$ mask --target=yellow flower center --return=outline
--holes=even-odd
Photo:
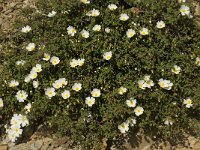
[[[187,11],[184,9],[182,9],[182,12],[185,13]]]
[[[187,100],[187,104],[191,104],[191,100]]]
[[[20,98],[24,98],[24,95],[22,94],[21,93]]]
[[[144,31],[142,31],[142,35],[145,35],[147,33]]]
[[[111,57],[109,54],[107,57],[106,55],[106,59],[110,59]]]
[[[160,85],[161,87],[165,87],[165,83],[162,82]]]
[[[123,124],[120,126],[123,128],[125,128],[125,125]]]

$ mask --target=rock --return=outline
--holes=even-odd
[[[34,143],[30,145],[30,150],[38,150],[35,146],[35,144]]]
[[[37,140],[34,144],[34,146],[38,149],[40,149],[42,147],[43,143],[43,141],[41,140]]]
[[[8,150],[8,146],[6,145],[2,145],[1,147],[0,145],[0,150]]]
[[[60,138],[54,142],[53,143],[54,146],[57,147],[61,145],[66,143],[69,139],[68,139],[65,137],[61,138]]]
[[[40,150],[47,150],[49,146],[50,145],[44,144],[41,148]]]
[[[199,16],[200,14],[200,3],[198,3],[196,4],[195,13],[193,13],[197,16]]]
[[[24,144],[20,144],[12,147],[10,148],[9,146],[9,150],[28,150],[27,145],[26,143],[22,143]]]

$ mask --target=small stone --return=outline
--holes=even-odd
[[[0,27],[2,25],[3,21],[2,17],[1,19],[0,17]]]
[[[8,5],[10,5],[10,7],[14,7],[18,4],[16,2],[12,2]]]
[[[3,7],[1,5],[0,7],[0,12],[4,11],[3,10]]]

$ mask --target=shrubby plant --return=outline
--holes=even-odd
[[[51,127],[63,135],[67,135],[84,147],[100,149],[101,139],[106,138],[111,140],[115,137],[126,136],[132,131],[145,130],[151,128],[156,129],[157,133],[167,138],[172,137],[191,131],[189,122],[199,110],[200,86],[199,70],[200,64],[200,32],[194,21],[192,7],[189,3],[182,1],[138,0],[122,3],[117,0],[103,0],[57,1],[39,0],[37,4],[38,11],[31,14],[31,9],[24,10],[24,19],[16,23],[17,32],[12,33],[9,43],[5,47],[5,54],[3,62],[3,72],[1,76],[0,103],[2,120],[1,125],[6,125],[11,141],[15,142],[22,132],[22,116],[27,117],[26,124],[32,124],[36,122],[42,123],[46,122]],[[17,121],[17,127],[12,123],[13,118]]]

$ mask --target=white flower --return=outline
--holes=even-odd
[[[76,59],[72,59],[70,63],[70,67],[75,68],[77,65],[78,67],[78,61]]]
[[[29,78],[32,79],[36,79],[38,75],[36,71],[32,70],[29,75]]]
[[[103,55],[103,58],[106,60],[110,60],[112,56],[112,52],[110,50],[109,52],[105,52]]]
[[[62,95],[63,99],[68,99],[70,96],[70,91],[69,90],[65,90],[61,95]]]
[[[60,59],[58,57],[54,56],[52,57],[51,57],[50,61],[54,66],[60,63]]]
[[[53,88],[47,88],[45,91],[45,95],[47,95],[50,99],[54,96],[56,95],[55,89]]]
[[[161,88],[163,88],[167,90],[171,90],[171,89],[173,85],[173,82],[172,84],[170,80],[165,80],[161,78],[161,80],[160,78],[158,84],[159,84]]]
[[[148,29],[147,28],[143,28],[140,30],[140,34],[143,35],[148,35],[149,33]]]
[[[119,129],[121,133],[126,133],[129,129],[129,124],[125,122],[121,123],[123,124],[118,125],[118,129]]]
[[[68,80],[67,82],[65,78],[61,78],[57,81],[61,82],[62,86],[63,87],[67,85],[68,84]]]
[[[149,81],[150,79],[150,75],[145,75],[144,77],[144,81]]]
[[[197,56],[195,63],[197,66],[200,66],[200,58],[198,57]]]
[[[89,4],[91,2],[88,0],[80,0],[81,2],[85,4]]]
[[[72,87],[72,89],[76,91],[80,91],[82,88],[82,84],[80,83],[75,83]]]
[[[4,106],[2,98],[0,98],[0,108]]]
[[[185,107],[189,108],[193,106],[192,101],[190,98],[184,99],[184,102],[183,103],[187,106]]]
[[[42,67],[41,64],[36,64],[35,68],[34,66],[32,70],[38,73],[42,71]]]
[[[150,79],[150,75],[146,75],[145,74],[144,79],[143,81],[142,79],[143,83],[141,81],[141,86],[140,84],[141,88],[145,89],[146,88],[152,88],[150,87],[154,86],[154,84],[153,80]]]
[[[16,65],[19,65],[17,66],[22,65],[22,67],[25,63],[25,61],[23,60],[18,60],[20,61],[16,61]]]
[[[154,84],[153,80],[150,80],[150,79],[145,82],[145,87],[150,88],[153,86],[154,86]]]
[[[189,7],[185,5],[181,5],[180,11],[182,16],[189,15],[190,13],[190,8]]]
[[[144,89],[146,88],[146,82],[143,80],[139,80],[138,83],[139,88]]]
[[[142,107],[138,106],[134,109],[134,111],[136,116],[139,116],[143,114],[144,110]]]
[[[130,125],[130,126],[134,126],[136,124],[136,120],[135,117],[129,117],[126,121],[126,123]]]
[[[39,83],[38,79],[37,81],[33,81],[33,86],[34,88],[38,88],[39,84]]]
[[[26,116],[19,114],[20,122],[21,122],[21,126],[24,127],[28,125],[29,123],[29,122]]]
[[[57,12],[56,11],[52,11],[46,16],[50,17],[54,17],[55,16]]]
[[[91,90],[92,97],[100,97],[101,93],[101,91],[100,90],[95,88],[95,90],[94,88],[92,92]]]
[[[86,59],[78,59],[77,61],[77,65],[80,66],[82,66],[84,64],[85,60]]]
[[[62,82],[60,80],[56,80],[53,84],[52,86],[56,89],[58,89],[62,87]]]
[[[74,36],[77,32],[75,28],[71,26],[70,25],[67,29],[68,35]]]
[[[35,43],[30,43],[26,46],[26,50],[31,51],[35,50],[35,46],[36,47]]]
[[[85,102],[89,107],[93,107],[92,106],[95,102],[95,98],[93,97],[87,97],[85,101]]]
[[[167,125],[173,125],[173,122],[171,118],[167,118],[164,120],[164,124]]]
[[[128,29],[126,33],[127,37],[129,38],[133,37],[136,33],[133,29]]]
[[[32,80],[31,79],[29,76],[29,75],[25,77],[24,82],[28,83]]]
[[[32,105],[31,107],[31,103],[28,103],[25,107],[24,109],[26,110],[26,113],[29,113],[31,109]]]
[[[185,3],[187,1],[185,0],[178,0],[178,3]]]
[[[16,93],[16,97],[19,102],[23,102],[27,99],[28,95],[25,91],[21,90]]]
[[[122,95],[127,92],[127,88],[123,87],[121,87],[118,89],[118,93],[121,95]]]
[[[171,70],[172,73],[179,74],[181,70],[181,68],[179,66],[175,65],[174,66]]]
[[[96,25],[91,29],[94,31],[100,31],[101,30],[101,26],[100,25]]]
[[[19,82],[15,80],[11,80],[9,83],[9,87],[15,87],[19,85]]]
[[[114,4],[109,4],[108,7],[111,11],[112,9],[112,11],[117,9],[118,7]]]
[[[135,107],[137,102],[136,103],[136,99],[132,98],[130,100],[126,100],[126,103],[128,107]]]
[[[50,59],[50,55],[46,53],[44,53],[44,58],[43,59],[44,61],[48,61]]]
[[[91,16],[95,16],[94,17],[101,15],[100,14],[99,10],[93,9],[91,12]]]
[[[11,126],[11,130],[15,135],[15,137],[19,137],[22,133],[22,129],[19,128],[21,127],[15,126]]]
[[[89,11],[87,12],[86,13],[87,16],[92,16],[91,11]]]
[[[8,137],[10,141],[14,143],[17,139],[17,135],[11,130],[9,130],[8,133]]]
[[[110,33],[111,29],[110,31],[110,28],[106,27],[108,28],[105,28],[105,32],[108,33]]]
[[[89,36],[89,32],[85,30],[83,30],[80,32],[83,38],[88,38]]]
[[[156,25],[156,27],[160,29],[165,27],[165,23],[162,21],[158,21]]]
[[[20,127],[21,123],[20,118],[17,114],[14,114],[14,115],[10,121],[11,126],[16,126]]]
[[[31,31],[31,27],[27,25],[28,26],[23,27],[21,30],[21,32],[26,33],[30,32]]]
[[[126,14],[120,14],[120,18],[118,18],[122,21],[125,21],[129,19],[129,16]]]

